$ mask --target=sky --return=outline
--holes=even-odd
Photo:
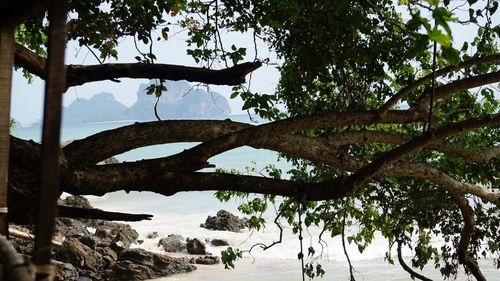
[[[42,118],[44,89],[44,81],[36,77],[30,85],[19,70],[14,73],[11,103],[11,118],[15,119],[19,126],[28,126]],[[130,107],[136,100],[136,94],[140,84],[147,83],[149,79],[120,79],[120,83],[105,81],[88,83],[83,85],[69,88],[63,98],[63,104],[67,106],[77,99],[86,99],[101,92],[109,92],[113,94],[116,100]],[[155,63],[163,63],[193,66],[198,66],[191,57],[186,54],[185,38],[177,35],[171,37],[166,41],[154,42],[154,52],[159,60]],[[279,75],[275,65],[271,66],[264,65],[252,74],[251,91],[256,92],[272,93],[278,83]],[[98,62],[86,48],[80,48],[76,42],[69,42],[66,51],[66,64],[98,64]],[[254,55],[253,48],[253,42],[250,36],[222,34],[226,42],[226,48],[230,47],[233,43],[238,46],[247,47],[247,57],[245,61],[253,61]],[[109,59],[108,63],[116,63],[137,62],[134,58],[138,53],[134,46],[132,39],[126,39],[119,43],[119,61]],[[232,86],[212,86],[208,89],[219,93],[226,97],[232,109],[232,114],[245,114],[241,109],[243,103],[240,98],[230,99]],[[266,45],[260,43],[258,49],[259,58],[271,57],[271,61],[276,61],[275,54],[269,51]],[[142,46],[141,50],[146,52],[146,47]],[[221,65],[213,69],[225,68]]]

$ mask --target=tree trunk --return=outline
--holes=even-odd
[[[10,125],[10,103],[11,89],[12,73],[14,53],[14,39],[13,28],[4,26],[0,26],[0,235],[7,237],[8,235],[8,203],[7,196],[8,192],[7,187],[8,180],[9,154],[9,149],[10,137],[9,133]],[[0,264],[0,280],[3,276],[3,269]]]

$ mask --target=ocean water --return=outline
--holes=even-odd
[[[224,209],[241,216],[237,208],[241,201],[235,200],[224,203],[219,202],[211,192],[183,192],[167,197],[149,192],[114,192],[101,197],[87,196],[93,206],[104,210],[137,213],[147,213],[155,215],[151,221],[136,222],[130,223],[139,233],[143,243],[134,245],[154,252],[163,253],[157,245],[158,239],[145,239],[149,233],[158,232],[160,238],[172,234],[178,234],[184,237],[204,239],[226,239],[231,246],[245,250],[257,243],[269,244],[278,239],[279,230],[272,222],[276,213],[271,208],[264,215],[268,223],[264,230],[257,232],[244,231],[239,234],[225,231],[212,231],[200,227],[208,215],[215,215],[218,210]],[[251,254],[245,254],[243,259],[236,262],[236,269],[225,270],[222,265],[204,266],[200,264],[195,272],[163,278],[157,280],[229,280],[234,281],[271,280],[301,280],[301,266],[296,257],[300,250],[298,239],[289,227],[285,227],[282,243],[264,251],[256,247]],[[388,248],[387,243],[380,237],[376,237],[375,241],[361,254],[354,245],[348,245],[347,249],[356,271],[355,275],[358,280],[411,280],[398,264],[390,265],[383,259]],[[208,161],[220,168],[235,168],[243,171],[246,166],[254,166],[258,172],[270,163],[275,165],[285,171],[291,165],[279,160],[275,152],[247,147],[241,147],[212,158]],[[348,266],[339,237],[332,238],[325,234],[323,245],[323,255],[319,260],[326,272],[323,280],[348,280]],[[170,155],[197,144],[195,143],[176,143],[137,149],[117,156],[120,161],[132,161]],[[131,124],[131,121],[120,122],[90,123],[62,128],[62,141],[79,139],[101,131]],[[319,253],[321,246],[318,241],[320,229],[312,226],[304,234],[304,249],[312,245]],[[17,137],[39,141],[41,135],[40,128],[16,128],[11,132]],[[494,268],[491,260],[481,260],[482,269],[488,280],[500,281],[500,271]],[[434,280],[442,279],[438,271],[429,265],[422,272]],[[208,246],[208,251],[218,256],[225,247]],[[248,116],[235,116],[230,119],[241,122],[249,122]],[[408,261],[412,257],[407,248],[403,253]],[[457,280],[468,280],[467,276],[462,273]],[[438,245],[442,242],[437,238],[434,242]]]

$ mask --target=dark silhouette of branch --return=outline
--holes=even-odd
[[[416,278],[420,280],[427,281],[431,281],[433,280],[426,277],[416,272],[410,267],[406,264],[402,256],[402,246],[403,242],[402,239],[398,238],[397,241],[397,250],[398,260],[400,264],[405,271],[409,273],[412,278]]]
[[[351,281],[355,281],[354,273],[354,269],[353,267],[348,253],[347,250],[345,242],[345,231],[346,221],[347,211],[348,210],[344,209],[342,223],[342,232],[341,234],[342,246],[344,254],[346,257],[348,262],[350,275],[349,280]]]
[[[218,70],[204,68],[183,66],[182,65],[134,63],[122,63],[90,65],[67,65],[66,70],[67,74],[66,87],[81,85],[91,82],[107,80],[111,80],[119,78],[136,78],[163,79],[176,81],[179,80],[186,80],[192,82],[199,82],[208,84],[223,85],[237,85],[245,82],[246,75],[259,68],[263,63],[257,61],[255,62],[248,62],[236,65],[229,68]],[[46,76],[45,69],[46,59],[36,54],[20,44],[16,44],[15,65],[21,67],[45,80]]]
[[[256,243],[251,246],[248,250],[243,251],[251,254],[254,248],[258,246],[259,247],[264,251],[278,244],[282,244],[283,232],[283,228],[280,222],[279,223],[279,219],[286,208],[290,203],[288,201],[285,206],[282,209],[276,216],[274,220],[274,224],[279,228],[279,236],[278,240],[274,241],[270,244],[267,245],[263,243]]]
[[[94,219],[114,221],[135,221],[150,220],[154,215],[144,214],[134,214],[115,212],[104,211],[99,209],[89,208],[82,208],[66,206],[59,205],[57,208],[57,215],[60,217],[64,217],[86,219]]]

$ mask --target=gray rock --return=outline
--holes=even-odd
[[[149,239],[154,239],[159,237],[159,236],[158,232],[154,232],[147,234],[146,238]]]
[[[80,196],[68,196],[63,200],[63,204],[66,206],[82,208],[86,208],[89,209],[93,208],[90,204],[89,200],[84,197]]]
[[[206,250],[206,246],[203,242],[196,238],[192,239],[188,239],[187,242],[186,246],[188,253],[193,254],[205,255],[207,254]]]
[[[57,234],[66,237],[71,237],[86,236],[90,235],[90,233],[87,229],[86,225],[81,220],[61,217],[63,218],[57,218],[55,227]]]
[[[229,244],[227,240],[223,239],[212,239],[210,242],[212,246],[217,246],[215,247],[222,246],[229,246]]]
[[[117,280],[140,280],[151,279],[170,275],[178,273],[193,271],[196,267],[186,262],[185,260],[173,258],[148,252],[142,249],[126,249],[119,256],[119,260],[113,264],[110,268],[105,271],[104,279],[112,281]]]
[[[82,236],[77,238],[79,241],[93,250],[95,250],[97,245],[97,238],[93,236]]]
[[[137,264],[145,265],[151,267],[155,266],[154,265],[153,254],[144,250],[139,248],[134,248],[136,249],[127,249],[121,252],[119,256],[118,255],[119,260],[124,260],[131,261]]]
[[[220,262],[220,258],[216,256],[203,256],[205,257],[200,257],[196,258],[195,263],[198,264],[211,265],[215,264],[219,264]]]
[[[179,235],[171,234],[166,237],[159,240],[158,245],[162,247],[166,252],[182,252],[186,250],[186,242],[185,242],[183,237]]]
[[[246,218],[241,219],[227,211],[223,210],[219,210],[216,216],[208,216],[205,223],[200,225],[201,227],[213,230],[221,230],[226,231],[239,232],[246,227],[247,222]]]
[[[61,263],[56,265],[56,273],[54,279],[56,281],[73,281],[80,280],[78,271],[72,264],[68,263]]]
[[[139,235],[135,230],[130,227],[130,225],[110,222],[103,221],[96,225],[96,229],[95,236],[105,241],[108,239],[113,242],[117,243],[121,242],[125,248],[130,246],[131,244],[135,242]]]
[[[57,250],[54,256],[55,259],[71,263],[74,267],[81,269],[90,269],[95,270],[100,268],[100,261],[101,255],[94,251],[87,246],[81,243],[78,239],[74,238],[67,238],[63,243],[61,247]]]

